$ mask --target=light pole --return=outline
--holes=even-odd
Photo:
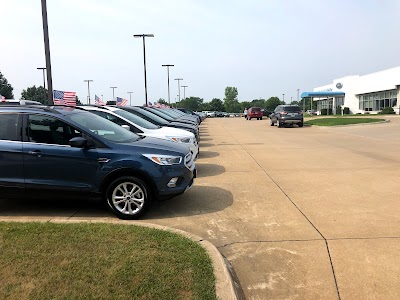
[[[162,65],[163,67],[167,67],[168,79],[168,100],[169,106],[171,106],[170,101],[170,84],[169,71],[169,67],[173,67],[175,65],[165,64],[167,65]]]
[[[43,72],[43,86],[45,90],[45,73],[46,67],[39,67],[36,69],[44,71]]]
[[[127,92],[129,95],[130,103],[129,101],[130,105],[129,103],[130,107],[132,105],[131,102],[131,96],[133,92]]]
[[[46,63],[48,94],[47,103],[48,105],[52,105],[54,104],[53,99],[53,93],[52,78],[51,67],[50,50],[49,41],[48,28],[47,7],[46,0],[41,0],[42,14],[43,29],[44,37],[45,55],[46,59]]]
[[[90,106],[90,87],[89,86],[90,82],[93,82],[93,80],[84,80],[84,82],[87,82],[88,86],[88,95],[87,102]]]
[[[178,84],[178,96],[177,94],[178,98],[178,102],[180,102],[180,81],[184,79],[181,78],[177,78],[173,80],[177,80]]]
[[[294,97],[291,97],[291,100],[290,105],[292,105],[292,98]]]
[[[299,105],[300,105],[299,98],[299,93],[300,89],[297,89],[297,100]],[[303,98],[303,114],[305,110],[305,101]]]
[[[145,96],[146,106],[148,106],[147,91],[147,85],[146,68],[146,63],[145,46],[145,37],[154,37],[154,35],[152,34],[137,34],[132,36],[135,38],[143,38],[143,45],[144,63],[144,73],[145,91]]]
[[[284,103],[284,98],[285,94],[281,94],[283,95],[283,100],[282,100]]]
[[[113,97],[113,102],[115,99],[114,94],[114,90],[118,87],[109,87],[112,89]]]
[[[182,99],[186,99],[185,93],[186,87],[189,87],[185,85],[186,86],[182,86],[184,89],[184,98]]]

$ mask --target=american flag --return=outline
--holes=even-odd
[[[95,96],[95,105],[100,105],[101,106],[106,104],[102,101],[102,99],[96,95]]]
[[[124,98],[117,97],[116,104],[118,106],[126,106],[128,102],[128,100],[126,99],[122,99]]]
[[[70,92],[54,90],[53,93],[53,97],[54,105],[59,105],[76,106],[76,92]]]

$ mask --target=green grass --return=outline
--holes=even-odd
[[[216,299],[215,282],[211,261],[206,252],[200,245],[179,235],[165,231],[129,225],[99,224],[82,223],[76,224],[34,223],[23,223],[1,222],[0,227],[0,299],[169,299]]]
[[[384,119],[376,118],[360,118],[340,117],[332,117],[330,118],[320,118],[306,121],[305,124],[311,125],[324,126],[348,125],[351,124],[369,123],[378,122],[384,121]]]

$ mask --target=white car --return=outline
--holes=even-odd
[[[115,107],[107,106],[80,106],[80,108],[89,111],[113,122],[139,135],[153,137],[180,143],[186,144],[191,151],[193,156],[197,157],[199,151],[199,147],[194,134],[183,129],[168,127],[161,127],[153,124],[144,119],[143,119],[136,115],[132,114],[127,111]]]
[[[206,117],[216,117],[216,112],[214,111],[204,111],[202,112],[206,114]]]

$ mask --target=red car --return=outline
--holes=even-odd
[[[262,120],[263,115],[262,111],[260,107],[252,107],[248,109],[247,118],[247,120],[251,120],[253,118],[257,118],[257,120]]]

